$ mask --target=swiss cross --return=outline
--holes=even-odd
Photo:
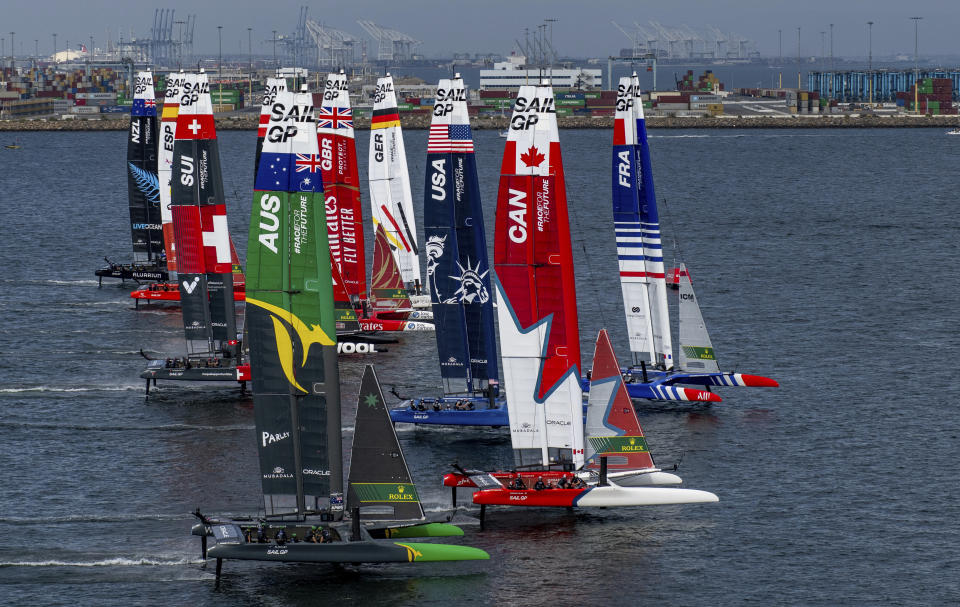
[[[208,247],[215,247],[217,263],[230,263],[231,259],[230,242],[226,215],[212,215],[213,231],[202,231],[203,246]]]
[[[191,130],[193,132],[194,136],[196,136],[198,132],[202,128],[199,122],[198,122],[195,117],[192,122],[187,128]]]

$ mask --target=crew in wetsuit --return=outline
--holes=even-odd
[[[570,488],[566,477],[567,476],[563,476],[558,480],[557,484],[557,488],[562,489]]]
[[[509,486],[510,489],[517,490],[522,490],[526,489],[525,484],[519,475]]]
[[[280,528],[276,533],[274,538],[276,543],[281,546],[285,544],[287,540],[286,534],[283,528]]]
[[[266,535],[262,526],[258,526],[257,533],[257,543],[267,543]]]
[[[329,543],[333,542],[332,533],[327,529],[323,529],[321,533],[321,537],[320,539],[321,543]]]
[[[306,533],[305,540],[307,542],[314,543],[318,543],[317,532],[317,526],[312,526],[310,530]]]
[[[543,482],[543,480],[542,476],[538,476],[537,480],[534,486],[534,490],[540,491],[543,490],[547,489],[547,485]]]

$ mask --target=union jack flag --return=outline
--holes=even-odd
[[[298,153],[295,160],[296,172],[301,172],[308,171],[313,173],[318,171],[321,167],[321,160],[319,156],[312,154],[300,154]]]
[[[319,111],[317,128],[353,128],[352,113],[352,109],[348,108],[330,107],[322,106]]]
[[[148,99],[144,100],[144,105],[149,108],[150,107],[156,107],[156,101],[153,99]]]
[[[474,151],[470,126],[462,123],[457,125],[431,125],[428,140],[428,153],[473,153]]]

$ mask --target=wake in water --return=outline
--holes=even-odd
[[[167,559],[161,558],[115,557],[101,560],[87,561],[66,561],[54,560],[32,561],[18,561],[0,562],[0,567],[103,567],[126,566],[178,566],[204,564],[202,559],[171,558]]]
[[[223,426],[184,424],[173,424],[153,426],[123,425],[89,425],[19,422],[0,421],[0,428],[43,430],[59,430],[113,432],[188,432],[192,431],[211,432],[229,432],[248,431],[256,429],[253,425],[231,425]]]
[[[172,521],[195,520],[192,514],[187,513],[179,514],[162,514],[158,513],[150,514],[138,513],[122,514],[75,514],[62,516],[40,517],[36,516],[28,517],[0,517],[0,524],[21,525],[31,525],[38,524],[42,525],[57,524],[88,523],[118,523],[142,521]]]
[[[4,388],[0,388],[0,394],[47,393],[72,393],[95,392],[139,391],[143,391],[143,385],[101,386],[64,387],[41,385],[39,386],[31,386]]]

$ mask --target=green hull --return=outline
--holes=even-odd
[[[394,539],[429,537],[460,537],[464,535],[463,530],[454,525],[443,523],[428,523],[422,524],[380,529],[369,529],[370,536],[375,538]]]
[[[300,543],[283,545],[271,544],[217,544],[208,550],[208,557],[219,559],[252,560],[284,562],[339,563],[389,563],[488,560],[490,556],[485,551],[470,547],[441,544],[359,541],[355,542],[338,542],[327,544]]]

